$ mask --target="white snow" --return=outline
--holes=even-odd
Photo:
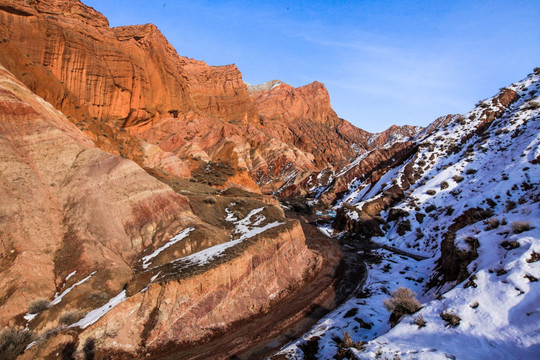
[[[70,292],[77,286],[80,285],[92,277],[97,271],[94,271],[86,277],[81,280],[77,282],[67,289],[60,294],[56,293],[53,299],[50,304],[50,306],[56,305],[56,304],[60,303],[64,296],[65,296]],[[71,277],[73,273],[66,278],[66,282],[69,277]]]
[[[234,246],[242,242],[241,238],[236,240],[232,240],[218,245],[213,246],[201,251],[179,259],[173,261],[173,263],[185,263],[201,265],[207,264],[216,258],[222,256],[224,251],[229,248]]]
[[[78,272],[76,270],[74,271],[69,274],[68,275],[65,279],[65,283],[66,282],[73,276]]]
[[[284,224],[284,223],[276,221],[260,226],[267,219],[262,213],[265,207],[260,207],[250,211],[247,216],[242,219],[238,220],[235,214],[228,208],[226,208],[227,217],[225,221],[233,222],[235,226],[234,230],[232,231],[231,240],[227,242],[213,246],[204,250],[176,260],[172,263],[187,263],[191,264],[204,265],[221,256],[223,256],[225,250],[238,244],[245,240],[253,237],[270,229]],[[231,204],[233,207],[235,204]]]
[[[384,358],[417,359],[536,359],[540,353],[540,282],[529,279],[540,279],[540,261],[530,263],[533,253],[540,254],[540,166],[536,162],[540,154],[540,109],[535,105],[540,99],[539,75],[534,75],[508,87],[518,92],[520,98],[506,110],[493,97],[462,117],[455,115],[447,126],[437,126],[432,134],[423,133],[417,140],[421,146],[416,158],[414,168],[423,168],[422,178],[409,189],[405,199],[393,206],[407,211],[411,229],[402,236],[397,233],[399,220],[387,224],[384,236],[371,239],[378,243],[428,257],[420,262],[382,249],[374,251],[382,257],[381,264],[369,264],[368,276],[363,290],[367,297],[352,298],[323,319],[301,338],[280,351],[290,359],[304,359],[299,344],[315,336],[320,337],[317,358],[330,359],[336,354],[337,346],[333,338],[342,338],[345,331],[349,331],[352,340],[368,342],[363,351],[352,349],[356,357],[362,359]],[[479,242],[478,255],[466,268],[474,277],[474,286],[464,287],[469,278],[461,283],[448,282],[439,287],[429,288],[425,285],[433,274],[441,254],[440,244],[453,220],[467,210],[478,207],[491,210],[501,225],[490,229],[486,220],[463,226],[456,234],[455,245],[468,251],[467,237],[475,237]],[[412,289],[424,306],[419,313],[405,317],[391,330],[388,321],[390,314],[382,305],[391,292],[401,286]],[[382,192],[391,179],[401,184],[404,164],[385,175],[378,183],[371,187],[356,179],[351,182],[349,191],[343,199],[359,208]],[[486,108],[491,111],[503,110],[503,115],[494,121],[484,134],[476,134],[476,128],[484,121]],[[462,318],[458,327],[448,327],[439,315],[443,310],[455,313]],[[511,228],[514,221],[528,222],[533,229],[518,233]],[[428,325],[420,329],[410,322],[421,313]],[[505,240],[520,243],[518,248],[507,250],[500,245]],[[371,324],[371,329],[363,329],[355,317]],[[344,317],[351,309],[357,309],[355,315]],[[421,222],[417,217],[418,213],[426,215]],[[463,181],[454,180],[455,175],[463,176]],[[427,194],[428,190],[436,190],[434,195]],[[354,218],[356,214],[351,211],[349,217]],[[447,182],[446,189],[440,185]]]
[[[27,321],[28,322],[29,322],[35,318],[38,314],[32,314],[28,313],[22,317]]]
[[[112,309],[116,306],[122,302],[127,299],[126,290],[124,290],[117,295],[109,300],[106,304],[99,308],[95,309],[91,311],[83,318],[77,322],[69,326],[69,328],[75,327],[79,327],[84,329],[98,321],[102,317]]]
[[[142,264],[143,269],[146,269],[150,264],[152,259],[159,255],[160,253],[166,249],[182,240],[188,236],[191,231],[196,230],[192,226],[181,231],[167,242],[167,243],[162,246],[154,251],[154,252],[142,258],[143,263]]]

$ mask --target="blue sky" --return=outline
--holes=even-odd
[[[152,23],[158,26],[180,55],[204,61],[211,65],[237,64],[245,81],[254,85],[276,78],[294,86],[301,86],[316,80],[324,83],[329,91],[333,108],[339,116],[368,131],[379,132],[394,124],[426,125],[442,114],[468,112],[477,101],[495,94],[499,88],[521,79],[540,64],[540,0],[522,1],[406,1],[262,1],[82,0],[108,17],[111,26]]]

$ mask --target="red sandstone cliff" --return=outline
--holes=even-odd
[[[155,169],[184,177],[200,177],[209,160],[233,169],[220,174],[221,179],[204,179],[213,186],[225,187],[235,184],[254,191],[274,191],[291,175],[344,163],[369,147],[370,134],[337,117],[330,105],[328,93],[322,84],[316,82],[296,89],[282,83],[278,87],[247,87],[235,65],[215,67],[179,55],[155,26],[151,24],[111,28],[103,15],[76,0],[64,1],[22,1],[0,0],[0,62],[33,91],[62,111],[102,149],[108,152],[130,158],[146,168]]]
[[[189,200],[148,174],[133,162],[104,152],[57,110],[30,91],[4,68],[0,67],[0,283],[0,328],[28,327],[39,337],[23,356],[27,358],[53,357],[60,352],[83,357],[88,338],[99,354],[110,356],[119,351],[135,357],[142,353],[168,350],[206,340],[234,324],[265,312],[303,283],[320,265],[318,258],[306,245],[302,229],[297,221],[284,219],[282,211],[261,195],[231,198],[208,187],[196,196],[197,187],[188,191]],[[247,226],[258,231],[202,266],[194,262],[178,269],[176,264],[184,258],[229,241]],[[119,295],[127,294],[119,306],[86,329],[75,322],[79,319],[94,319],[93,311],[110,310]],[[177,245],[170,242],[174,235],[189,228],[192,235]],[[37,299],[43,304],[31,317],[28,312]],[[125,318],[131,318],[137,326],[127,325]],[[152,260],[147,267],[143,255]],[[233,222],[243,218],[241,227]],[[234,221],[225,219],[234,212]],[[257,223],[267,228],[257,229]]]
[[[187,200],[150,176],[134,163],[99,150],[86,136],[49,104],[37,97],[11,76],[4,68],[0,67],[0,161],[1,171],[0,232],[1,236],[0,285],[3,300],[0,309],[0,326],[13,324],[17,315],[26,313],[29,303],[40,298],[51,298],[70,272],[77,271],[71,281],[82,279],[94,271],[98,271],[89,283],[106,295],[117,292],[132,275],[131,268],[139,258],[139,253],[157,240],[156,235],[169,236],[181,226],[198,219],[191,213]]]

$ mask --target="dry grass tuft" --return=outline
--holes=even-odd
[[[48,309],[49,307],[49,300],[44,298],[42,298],[34,301],[29,305],[28,312],[31,314],[38,314]]]
[[[523,221],[514,221],[511,223],[511,227],[514,233],[521,233],[532,229],[532,228],[529,222]]]
[[[79,310],[72,310],[62,314],[59,319],[60,324],[68,326],[78,321],[84,317],[84,312],[83,312]]]
[[[11,360],[16,358],[23,353],[26,347],[35,337],[35,335],[32,331],[23,329],[6,328],[0,331],[0,358],[3,360]]]
[[[444,311],[440,312],[440,317],[446,322],[448,326],[455,327],[456,327],[460,324],[461,318],[456,314],[452,312]]]
[[[427,323],[424,318],[423,315],[420,314],[414,319],[413,323],[417,325],[419,329],[420,328],[424,327],[428,324]]]
[[[384,301],[384,305],[387,310],[392,312],[390,318],[390,322],[391,326],[395,325],[403,315],[412,314],[419,310],[422,307],[419,301],[415,298],[416,294],[411,290],[407,288],[401,287],[392,292],[391,297]]]

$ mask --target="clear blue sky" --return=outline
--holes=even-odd
[[[381,131],[393,124],[427,125],[437,117],[450,113],[463,113],[471,109],[478,100],[491,96],[500,88],[523,78],[540,64],[540,0],[478,1],[471,0],[423,1],[284,1],[128,0],[82,0],[106,16],[112,26],[152,23],[158,26],[180,55],[204,61],[211,65],[237,64],[245,81],[254,85],[276,78],[294,86],[301,86],[317,80],[325,84],[330,94],[332,105],[339,116],[366,130],[373,132]]]

